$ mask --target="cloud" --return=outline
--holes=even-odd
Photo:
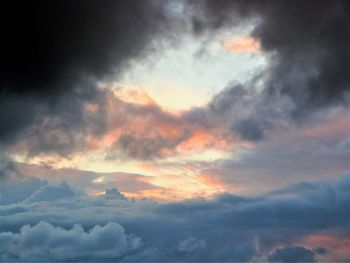
[[[347,105],[349,100],[348,92],[349,80],[348,74],[350,55],[347,47],[350,41],[347,36],[349,4],[340,0],[320,4],[316,1],[294,4],[268,0],[263,4],[258,1],[235,1],[231,3],[206,1],[179,4],[180,9],[167,3],[143,2],[97,4],[93,1],[68,3],[63,2],[50,5],[44,2],[19,6],[15,3],[8,3],[4,8],[8,17],[2,17],[4,23],[13,17],[11,25],[4,33],[6,54],[2,62],[0,121],[4,124],[0,132],[1,145],[12,146],[11,151],[32,157],[48,155],[70,157],[73,153],[104,148],[111,152],[109,158],[121,158],[125,155],[137,159],[157,159],[175,155],[182,151],[200,150],[204,148],[225,148],[234,147],[235,142],[242,140],[257,142],[265,138],[271,130],[289,127],[295,121],[299,124],[305,122],[311,114],[333,105]],[[139,92],[128,95],[131,99],[115,96],[108,86],[110,80],[120,77],[120,73],[129,66],[130,62],[153,52],[152,43],[167,38],[167,44],[174,42],[173,34],[179,36],[179,25],[189,19],[193,21],[194,34],[198,36],[216,33],[237,23],[252,22],[253,31],[250,36],[241,37],[237,48],[245,50],[259,44],[261,51],[268,59],[268,68],[244,83],[231,82],[205,106],[196,108],[177,114],[172,114],[163,110],[146,94]],[[133,100],[145,100],[143,104],[133,103]],[[60,20],[64,13],[65,21]]]
[[[111,189],[106,189],[104,197],[108,199],[112,199],[127,200],[127,198],[115,188],[109,188]]]
[[[48,259],[49,255],[44,251],[51,251],[50,255],[54,256],[57,251],[63,251],[60,244],[69,244],[73,241],[50,243],[46,233],[64,233],[64,237],[73,235],[75,244],[67,253],[58,253],[72,259],[89,255],[95,250],[96,254],[93,260],[103,260],[128,254],[129,250],[119,248],[121,231],[118,226],[109,226],[108,222],[116,222],[127,232],[142,239],[142,248],[139,242],[132,238],[138,245],[130,246],[139,248],[130,254],[130,259],[187,260],[200,260],[209,259],[215,261],[221,260],[250,261],[254,258],[260,258],[263,262],[268,256],[281,257],[285,254],[296,256],[303,254],[293,249],[282,252],[278,249],[289,247],[302,247],[313,252],[315,259],[325,257],[329,260],[338,258],[347,259],[350,255],[342,246],[331,245],[346,238],[350,230],[348,222],[350,215],[347,208],[350,203],[349,189],[350,185],[349,174],[337,180],[309,183],[279,190],[273,193],[247,196],[222,195],[211,199],[196,199],[177,202],[159,203],[149,200],[138,200],[132,201],[84,196],[73,196],[66,198],[54,199],[44,202],[18,203],[0,206],[0,213],[2,214],[1,235],[4,244],[13,244],[13,240],[25,240],[26,233],[37,233],[44,231],[45,235],[36,242],[26,243],[18,241],[17,253],[11,252],[12,245],[7,245],[2,252],[3,256],[18,255],[22,251],[22,259],[33,257]],[[91,241],[87,250],[86,240],[90,240],[99,232],[102,240],[108,240],[108,243],[101,241]],[[316,239],[316,235],[332,237],[331,242],[322,242]],[[78,223],[84,230],[76,237],[74,227]],[[328,253],[316,252],[321,245]],[[113,244],[113,254],[108,244]],[[37,225],[41,220],[47,222],[42,224]],[[105,237],[110,232],[115,234]],[[101,224],[105,227],[94,227]],[[30,245],[38,246],[37,250]],[[51,240],[57,240],[54,235]],[[101,249],[106,245],[106,249]]]
[[[1,197],[0,204],[2,205],[20,202],[28,198],[33,194],[39,189],[42,187],[47,186],[48,183],[47,180],[41,180],[37,178],[29,178],[20,181],[18,180],[13,180],[1,179]]]
[[[18,260],[22,261],[35,260],[65,260],[74,261],[79,260],[83,261],[88,260],[119,260],[126,255],[134,252],[142,246],[141,239],[135,236],[126,234],[124,229],[116,223],[109,222],[103,226],[97,225],[87,231],[79,224],[74,225],[71,229],[67,229],[56,227],[49,223],[42,221],[33,226],[27,225],[23,226],[18,234],[7,232],[0,233],[0,239],[2,244],[0,255],[3,260]]]
[[[234,113],[230,120],[232,129],[244,139],[255,141],[264,138],[267,132],[274,128],[281,128],[286,123],[295,121],[299,124],[303,123],[313,114],[335,105],[349,106],[349,91],[350,79],[347,73],[350,69],[350,53],[347,47],[350,43],[348,31],[350,24],[349,16],[350,6],[346,1],[339,0],[328,3],[321,3],[317,1],[309,1],[305,3],[293,3],[286,1],[235,1],[231,2],[219,1],[190,2],[198,12],[193,13],[194,32],[199,35],[208,34],[214,35],[222,28],[228,29],[235,24],[250,21],[253,29],[250,37],[260,44],[261,51],[265,54],[268,59],[267,68],[256,74],[253,78],[242,85],[243,92],[238,95],[236,85],[229,84],[227,88],[215,97],[212,101],[212,106],[223,115],[233,114],[231,109],[235,109],[242,115],[238,119]],[[224,117],[222,121],[228,121]]]
[[[187,239],[180,241],[177,249],[179,252],[190,253],[194,252],[199,249],[203,249],[206,248],[206,241],[203,239],[201,240],[194,237],[188,237]]]
[[[108,125],[106,133],[98,138],[94,137],[91,140],[96,148],[101,147],[108,150],[107,158],[117,158],[130,157],[134,159],[145,160],[159,159],[180,154],[183,152],[199,151],[206,148],[211,148],[222,149],[230,144],[230,138],[226,138],[223,133],[220,125],[217,130],[209,122],[198,119],[197,113],[193,110],[176,113],[168,112],[155,103],[149,104],[143,104],[128,102],[123,100],[116,94],[109,92],[107,105],[108,109]]]
[[[69,144],[78,144],[82,139],[76,133],[98,134],[103,128],[104,121],[103,93],[98,88],[99,82],[116,78],[122,71],[128,67],[131,60],[149,54],[151,42],[164,34],[171,26],[168,15],[163,11],[165,3],[156,3],[152,1],[139,2],[133,1],[126,3],[120,1],[99,3],[92,1],[77,1],[73,3],[66,1],[50,4],[44,1],[39,1],[33,4],[21,3],[7,3],[3,5],[4,14],[1,18],[1,23],[9,25],[3,31],[4,42],[2,48],[4,55],[1,63],[0,118],[3,127],[0,132],[0,142],[2,146],[8,146],[29,135],[36,134],[37,141],[33,141],[32,152],[68,151]],[[85,103],[97,105],[97,112],[86,112]],[[167,39],[171,42],[171,36]]]
[[[198,4],[204,11],[206,16],[198,16],[196,22],[200,24],[202,31],[209,30],[214,30],[220,27],[230,26],[235,21],[257,18],[252,34],[253,37],[260,41],[262,50],[273,54],[267,71],[268,77],[265,86],[270,94],[277,92],[290,96],[296,105],[295,113],[299,111],[306,111],[338,102],[345,102],[348,98],[346,94],[349,86],[349,78],[346,73],[349,69],[350,54],[347,47],[350,41],[348,30],[350,21],[348,16],[349,4],[345,1],[340,0],[329,3],[320,3],[316,1],[311,1],[300,3],[293,3],[286,1],[279,1],[269,0],[264,2],[258,1],[240,1],[228,2],[220,1],[216,2],[208,1]]]
[[[29,198],[25,199],[25,202],[33,202],[50,201],[63,198],[69,198],[75,196],[74,190],[67,184],[68,183],[64,181],[59,184],[59,185],[55,186],[47,185],[41,187],[30,196]]]
[[[313,251],[309,249],[307,249],[303,247],[286,247],[284,248],[276,249],[272,254],[268,256],[269,263],[270,262],[282,262],[280,263],[289,262],[316,262]]]
[[[240,36],[234,38],[229,41],[225,42],[223,45],[224,49],[231,52],[260,52],[260,43],[256,40],[255,39],[248,36]]]

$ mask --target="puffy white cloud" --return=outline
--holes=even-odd
[[[190,252],[188,253],[193,252],[197,250],[202,249],[206,247],[206,240],[202,239],[197,239],[196,237],[192,237],[192,236],[184,240],[180,241],[177,250],[180,252],[186,252],[184,253]]]
[[[127,200],[127,197],[121,193],[115,188],[109,188],[111,189],[106,189],[105,194],[105,196],[104,197],[108,199],[112,199]]]
[[[67,198],[52,198],[44,202],[23,202],[0,206],[1,224],[2,258],[17,257],[19,261],[37,257],[48,260],[55,256],[64,255],[71,259],[78,259],[93,253],[95,261],[104,260],[109,255],[115,260],[176,260],[251,261],[254,257],[271,255],[277,246],[308,246],[302,241],[312,235],[328,233],[336,240],[350,235],[349,225],[350,215],[348,208],[350,204],[350,177],[347,175],[338,180],[314,183],[306,182],[294,185],[258,196],[235,196],[227,194],[208,200],[201,199],[170,203],[160,203],[144,200],[130,201],[103,197],[95,198],[84,195],[77,195]],[[330,245],[324,247],[333,255],[340,255],[346,259],[347,255],[334,249]],[[62,244],[71,244],[73,251],[58,244],[50,242],[62,240]],[[108,254],[111,246],[118,247],[116,254]],[[135,236],[142,238],[143,247],[141,244]],[[311,244],[308,249],[316,247]],[[129,250],[136,253],[123,252]],[[47,222],[36,225],[41,221]]]
[[[133,235],[126,234],[124,228],[118,224],[110,222],[103,226],[96,225],[91,229],[86,232],[81,225],[77,224],[68,230],[60,227],[56,227],[49,223],[42,221],[33,226],[27,225],[22,227],[19,233],[14,233],[8,232],[0,233],[0,240],[2,244],[2,249],[0,253],[2,259],[39,260],[45,259],[58,260],[87,260],[120,259],[127,254],[131,253],[140,248],[142,244],[141,239]]]

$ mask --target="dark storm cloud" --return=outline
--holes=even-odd
[[[203,22],[203,26],[214,28],[221,26],[230,26],[229,22],[236,21],[237,17],[244,19],[258,17],[258,22],[251,34],[260,40],[263,50],[273,53],[266,86],[271,93],[279,91],[292,97],[300,110],[327,105],[336,102],[345,102],[346,94],[349,89],[350,78],[348,73],[350,69],[350,53],[348,47],[350,43],[350,4],[346,1],[339,0],[335,1],[283,1],[268,0],[264,1],[208,1],[201,3],[209,17]]]
[[[7,143],[16,138],[22,131],[33,123],[49,115],[49,118],[60,118],[69,126],[73,121],[79,126],[82,113],[81,104],[85,101],[94,101],[94,97],[100,92],[96,90],[96,81],[106,79],[117,74],[125,68],[129,59],[134,58],[146,52],[149,42],[167,27],[166,17],[162,11],[162,3],[146,1],[56,1],[52,2],[42,1],[27,2],[23,1],[5,1],[1,6],[2,12],[1,21],[2,29],[0,95],[1,106],[0,111],[0,142]]]
[[[228,136],[235,136],[238,134],[243,140],[258,141],[264,137],[266,132],[274,127],[284,127],[290,118],[290,112],[293,106],[289,98],[278,95],[272,96],[267,96],[265,90],[260,90],[256,87],[257,81],[254,79],[244,84],[232,82],[228,84],[224,90],[214,96],[203,112],[207,118],[203,125],[209,125],[214,123],[218,126],[224,126],[229,131]],[[200,117],[197,121],[201,122]]]
[[[268,68],[260,75],[256,77],[263,82],[263,91],[258,94],[261,103],[243,107],[252,107],[254,112],[249,116],[232,126],[234,131],[244,138],[252,140],[260,139],[275,124],[270,120],[276,117],[283,120],[283,116],[273,115],[276,107],[274,101],[289,99],[292,105],[282,106],[289,119],[303,121],[309,114],[326,107],[338,104],[349,105],[350,75],[350,49],[350,5],[348,1],[277,1],[273,0],[257,1],[222,1],[193,1],[192,4],[200,10],[193,17],[194,32],[199,35],[210,32],[215,33],[218,28],[229,28],[242,22],[255,18],[255,26],[251,35],[260,41],[262,50],[268,55],[269,61]],[[234,99],[230,97],[226,89],[220,99],[221,106],[215,105],[223,111],[244,98],[244,94],[236,94]],[[256,90],[256,83],[246,83],[245,90]]]
[[[3,14],[2,19],[4,39],[3,43],[2,72],[2,89],[3,93],[35,94],[41,97],[53,98],[66,91],[74,88],[73,84],[84,74],[98,78],[118,70],[117,66],[129,58],[141,54],[149,40],[156,34],[165,18],[155,4],[145,1],[56,1],[52,3],[45,1],[35,1],[31,3],[15,1],[8,1],[2,5]]]

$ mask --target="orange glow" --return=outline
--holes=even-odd
[[[308,136],[322,139],[333,138],[343,138],[347,137],[350,132],[350,118],[348,115],[342,116],[335,119],[321,124],[315,127],[312,127],[306,130],[305,133]]]
[[[202,147],[207,145],[211,143],[213,141],[214,137],[210,132],[203,129],[199,129],[194,131],[189,139],[185,141],[181,144],[179,146],[180,149],[184,151],[189,150],[198,149],[198,147]]]
[[[152,97],[142,88],[138,87],[134,87],[129,85],[129,86],[122,88],[118,88],[114,93],[117,97],[123,101],[130,103],[140,104],[147,105],[156,105],[156,103]]]
[[[252,52],[259,53],[261,50],[261,46],[259,41],[249,36],[243,36],[245,35],[241,36],[238,36],[224,43],[223,46],[226,51],[233,52]]]
[[[216,185],[210,185],[202,183],[196,176],[180,176],[164,175],[150,178],[150,182],[154,185],[159,186],[163,188],[170,189],[176,193],[177,197],[176,199],[185,199],[199,197],[210,197],[220,192]]]
[[[212,148],[225,149],[226,149],[230,147],[230,142],[222,138],[219,138],[219,136],[203,128],[198,128],[193,131],[191,136],[186,140],[179,145],[178,148],[181,151],[189,151],[202,149],[206,147]]]
[[[156,189],[149,189],[141,190],[137,192],[124,192],[123,194],[129,198],[144,199],[149,199],[159,201],[182,200],[181,199],[178,194],[170,189],[154,188]]]
[[[307,237],[302,241],[302,245],[303,244],[310,247],[323,247],[328,248],[331,250],[327,253],[327,257],[325,260],[329,262],[331,261],[336,262],[344,262],[349,258],[350,254],[350,239],[339,236],[322,234],[315,234]]]

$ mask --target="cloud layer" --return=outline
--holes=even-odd
[[[90,259],[137,260],[171,260],[217,260],[249,261],[254,259],[287,261],[306,260],[315,261],[322,258],[326,260],[349,260],[350,253],[343,249],[341,244],[347,240],[350,232],[348,207],[350,203],[349,189],[350,185],[349,175],[345,175],[335,182],[301,183],[261,195],[251,196],[239,196],[224,194],[210,200],[198,199],[169,203],[160,203],[144,200],[129,201],[119,198],[109,198],[111,190],[106,192],[106,198],[93,198],[83,195],[72,195],[68,193],[58,196],[54,190],[51,194],[40,195],[48,186],[43,186],[24,201],[1,206],[2,221],[0,237],[5,245],[1,251],[1,258],[23,260],[29,259],[61,260],[66,259],[75,260],[90,257]],[[317,242],[323,236],[333,237],[333,241],[323,242],[323,247],[316,246]],[[56,188],[67,188],[64,182]],[[339,246],[333,243],[337,240]]]

